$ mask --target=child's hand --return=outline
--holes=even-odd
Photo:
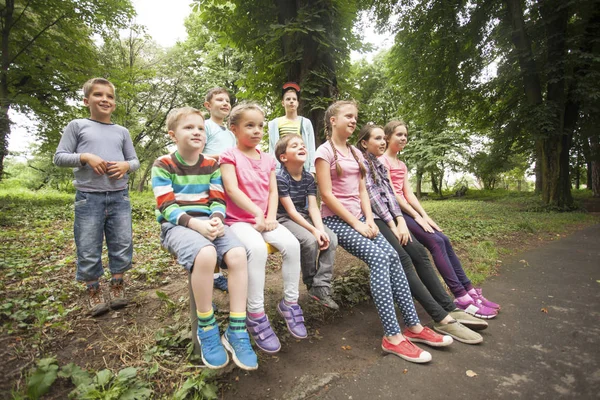
[[[191,219],[188,224],[188,228],[190,228],[196,231],[202,235],[209,240],[213,241],[217,236],[218,229],[212,225],[210,220]]]
[[[130,167],[129,163],[126,161],[120,161],[116,162],[109,161],[107,164],[107,172],[111,179],[120,179],[129,171]]]
[[[423,228],[425,232],[432,233],[434,233],[434,231],[427,221],[420,216],[418,216],[415,218],[415,222],[416,222]]]
[[[261,214],[257,216],[255,216],[255,223],[253,226],[253,228],[259,232],[263,232],[266,228],[266,222],[264,216]]]
[[[93,169],[96,174],[101,175],[105,174],[107,170],[107,162],[100,157],[94,154],[90,153],[84,153],[80,155],[80,160],[83,164],[87,164]]]
[[[365,221],[367,224],[371,229],[373,233],[372,237],[369,238],[375,238],[379,233],[379,229],[377,225],[375,223],[373,219]]]
[[[319,249],[321,250],[325,250],[329,247],[330,243],[330,239],[326,232],[324,232],[316,229],[313,233],[319,245]]]
[[[427,223],[434,229],[438,231],[442,232],[442,229],[428,216],[424,218]]]
[[[214,218],[210,219],[211,226],[215,227],[217,231],[217,237],[221,237],[223,236],[225,231],[224,226],[224,225],[221,219],[216,217],[212,217]]]
[[[410,235],[408,230],[403,228],[399,226],[396,226],[398,227],[392,229],[393,232],[396,237],[401,245],[404,246],[408,243],[410,239]]]
[[[374,235],[372,230],[367,224],[362,222],[358,222],[353,228],[358,232],[365,237],[370,238],[370,239],[375,237],[377,235]]]
[[[267,219],[265,222],[265,231],[271,231],[277,228],[278,226],[278,222],[277,220],[273,220]]]

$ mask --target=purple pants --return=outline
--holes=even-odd
[[[404,214],[404,218],[407,224],[409,230],[419,242],[427,248],[431,252],[435,265],[443,279],[455,297],[463,296],[473,287],[452,247],[451,243],[447,236],[440,232],[430,233],[426,232],[411,216]]]

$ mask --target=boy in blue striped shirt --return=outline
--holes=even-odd
[[[282,167],[277,174],[277,182],[279,199],[278,222],[289,230],[299,241],[301,248],[301,265],[303,280],[307,287],[310,296],[324,306],[336,310],[340,308],[331,296],[331,282],[337,244],[337,236],[323,224],[316,199],[317,191],[314,177],[303,168],[307,155],[307,150],[300,136],[296,134],[290,134],[285,136],[276,143],[275,154]]]

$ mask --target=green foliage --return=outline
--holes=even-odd
[[[335,293],[336,301],[341,305],[351,307],[370,299],[369,270],[362,264],[349,268],[342,276],[336,277],[332,283],[332,292]]]
[[[36,369],[33,370],[28,379],[27,384],[27,394],[30,399],[38,399],[43,395],[47,393],[58,376],[58,369],[57,360],[54,358],[45,358],[38,361]]]
[[[217,387],[212,383],[206,381],[214,376],[214,372],[208,369],[206,369],[199,373],[189,373],[185,375],[188,377],[181,387],[174,393],[172,399],[175,400],[184,400],[188,399],[193,400],[211,400],[218,399]]]

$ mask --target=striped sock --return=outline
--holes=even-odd
[[[246,313],[244,312],[240,312],[236,313],[234,312],[230,312],[229,319],[229,329],[234,332],[240,332],[245,330],[246,328],[245,322],[246,320]]]
[[[208,312],[201,313],[203,312],[201,312],[197,311],[198,321],[198,326],[204,330],[205,331],[207,331],[216,327],[217,327],[217,325],[216,321],[212,307],[211,308]]]

